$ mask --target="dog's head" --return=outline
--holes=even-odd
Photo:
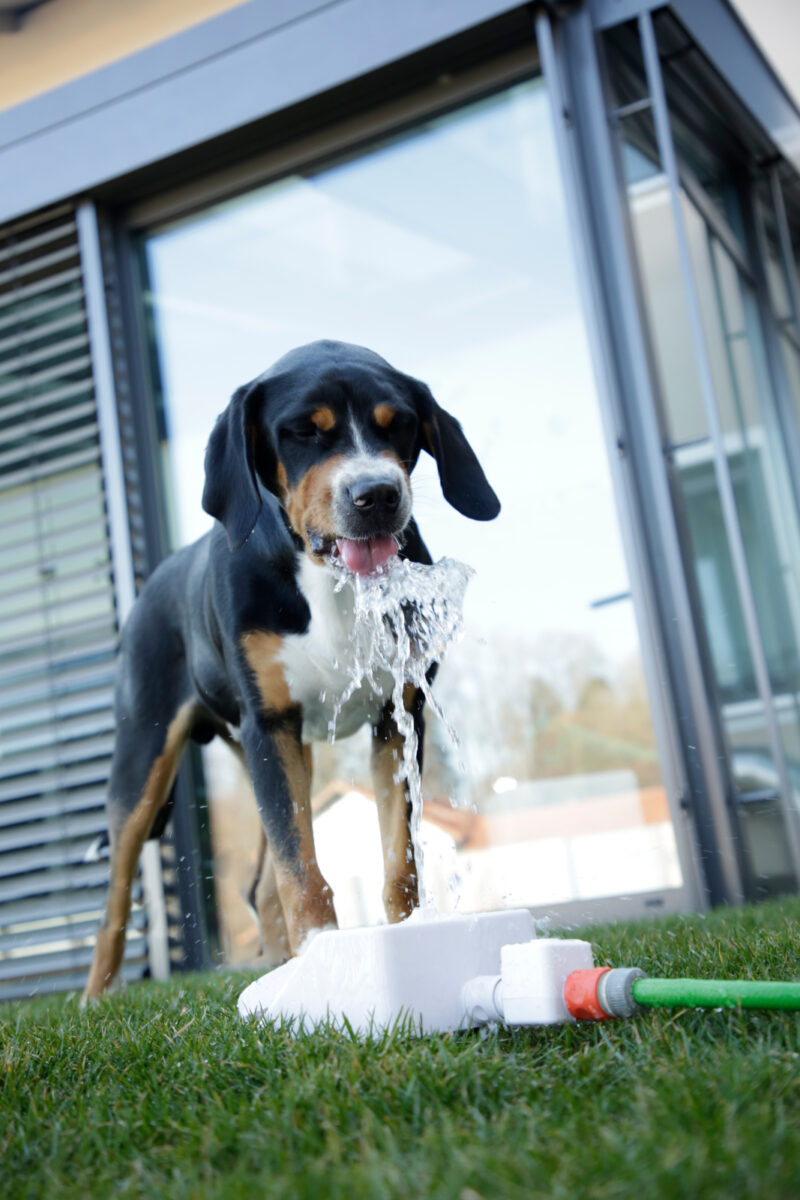
[[[412,515],[410,476],[422,449],[435,458],[444,496],[458,511],[475,520],[490,520],[501,507],[457,421],[440,407],[424,384],[395,370],[382,358],[364,347],[323,340],[292,351],[254,381],[238,389],[213,429],[206,453],[203,508],[223,524],[232,550],[238,548],[251,533],[265,504],[282,506],[291,528],[312,558],[322,561],[337,553],[353,572],[368,575],[394,554]]]

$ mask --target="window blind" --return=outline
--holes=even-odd
[[[113,669],[118,623],[79,242],[74,210],[66,207],[0,229],[0,1000],[83,987],[91,958],[96,925],[105,899],[107,860],[87,860],[88,851],[105,827],[104,802],[113,738]],[[140,893],[136,891],[122,977],[139,979],[147,968],[146,920]]]

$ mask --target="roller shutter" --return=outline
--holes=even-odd
[[[109,771],[113,732],[112,687],[118,621],[80,250],[74,210],[65,208],[0,229],[0,1000],[83,986],[107,883],[107,860],[87,861],[87,852],[104,828],[104,790]],[[145,916],[140,895],[135,897],[123,975],[139,978],[147,967]]]

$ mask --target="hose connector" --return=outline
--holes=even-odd
[[[605,1012],[612,1018],[628,1018],[634,1015],[639,1008],[634,996],[634,981],[647,977],[641,968],[628,967],[611,969],[604,974],[598,982],[597,994],[599,1003]]]
[[[608,966],[573,970],[567,977],[564,984],[564,1001],[569,1014],[577,1020],[607,1020],[609,1016],[598,1000],[598,985],[601,978],[612,970]]]

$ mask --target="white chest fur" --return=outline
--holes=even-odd
[[[345,692],[352,677],[354,609],[352,589],[348,586],[335,591],[336,576],[329,566],[316,564],[305,558],[301,564],[299,582],[311,610],[311,621],[307,633],[287,636],[279,656],[292,699],[303,707],[303,741],[328,739],[338,700]],[[367,722],[374,723],[391,692],[392,678],[386,672],[378,678],[379,689],[377,693],[365,684],[356,690],[336,716],[336,737],[348,737]]]

